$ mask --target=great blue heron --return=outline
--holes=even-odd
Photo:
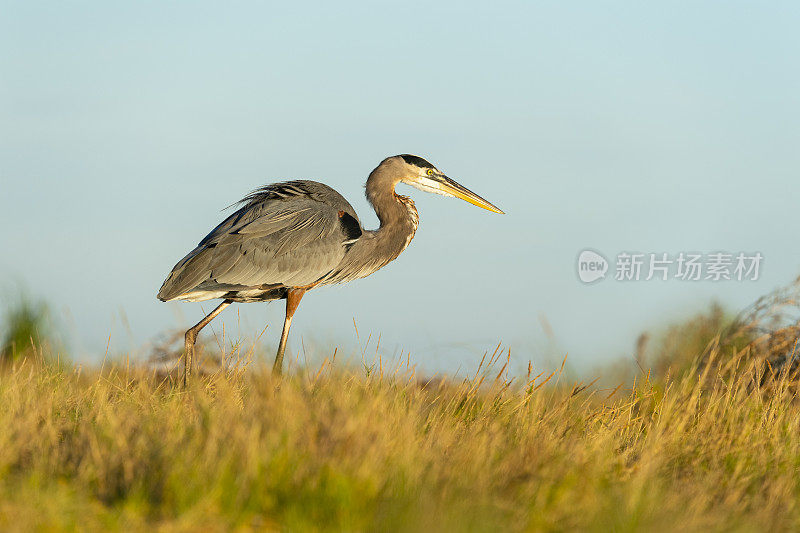
[[[198,301],[221,298],[223,302],[185,333],[184,385],[192,369],[195,343],[199,331],[231,303],[286,299],[286,314],[279,346],[272,372],[280,375],[288,335],[293,316],[305,292],[319,286],[350,281],[370,275],[396,258],[410,244],[418,225],[418,215],[412,200],[395,192],[396,184],[403,182],[424,191],[458,198],[497,213],[504,213],[499,208],[446,176],[429,162],[418,156],[405,154],[386,158],[370,173],[366,185],[366,196],[381,222],[378,230],[367,230],[362,227],[354,209],[337,191],[321,183],[301,180],[272,184],[256,190],[239,202],[240,208],[215,228],[185,257],[173,268],[157,295],[161,301],[177,300]]]

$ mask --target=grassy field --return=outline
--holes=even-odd
[[[747,364],[726,376],[700,378],[691,372],[677,379],[641,380],[630,390],[610,391],[555,384],[558,375],[515,384],[493,379],[498,364],[490,365],[472,381],[424,383],[397,370],[391,375],[339,372],[298,373],[279,382],[259,372],[203,377],[185,392],[152,374],[119,367],[97,371],[62,370],[25,361],[6,369],[0,382],[0,528],[4,530],[110,529],[115,530],[226,530],[230,529],[454,531],[609,530],[624,531],[797,529],[800,525],[800,414],[790,379],[777,379],[768,387],[760,385],[759,365]]]
[[[766,357],[754,357],[764,339],[740,349],[720,341],[721,313],[715,310],[669,330],[656,345],[652,374],[641,369],[633,382],[610,388],[569,382],[562,373],[508,377],[505,353],[489,354],[471,379],[425,381],[405,367],[346,370],[337,364],[297,370],[280,381],[256,369],[197,377],[184,392],[167,376],[120,364],[91,369],[56,364],[33,352],[5,364],[0,375],[0,525],[2,531],[59,530],[120,530],[455,531],[632,531],[783,530],[800,528],[800,412],[789,367],[777,372]]]

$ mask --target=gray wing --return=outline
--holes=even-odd
[[[350,245],[360,237],[362,232],[357,216],[348,202],[334,190],[322,184],[308,181],[294,181],[270,185],[254,192],[242,201],[245,205],[230,216],[207,235],[198,246],[176,265],[162,286],[157,298],[165,301],[178,298],[192,300],[219,297],[225,292],[240,291],[265,286],[301,287],[316,283],[338,265]]]

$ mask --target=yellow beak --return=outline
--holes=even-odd
[[[440,185],[440,189],[445,192],[470,203],[477,206],[499,214],[505,214],[503,211],[485,199],[446,176],[442,175],[436,177]]]

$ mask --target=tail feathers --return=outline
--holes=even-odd
[[[209,249],[202,247],[198,247],[181,260],[173,269],[162,285],[156,297],[162,301],[167,301],[175,299],[189,292],[201,283],[209,278],[211,274],[210,266],[211,258],[211,254]]]

